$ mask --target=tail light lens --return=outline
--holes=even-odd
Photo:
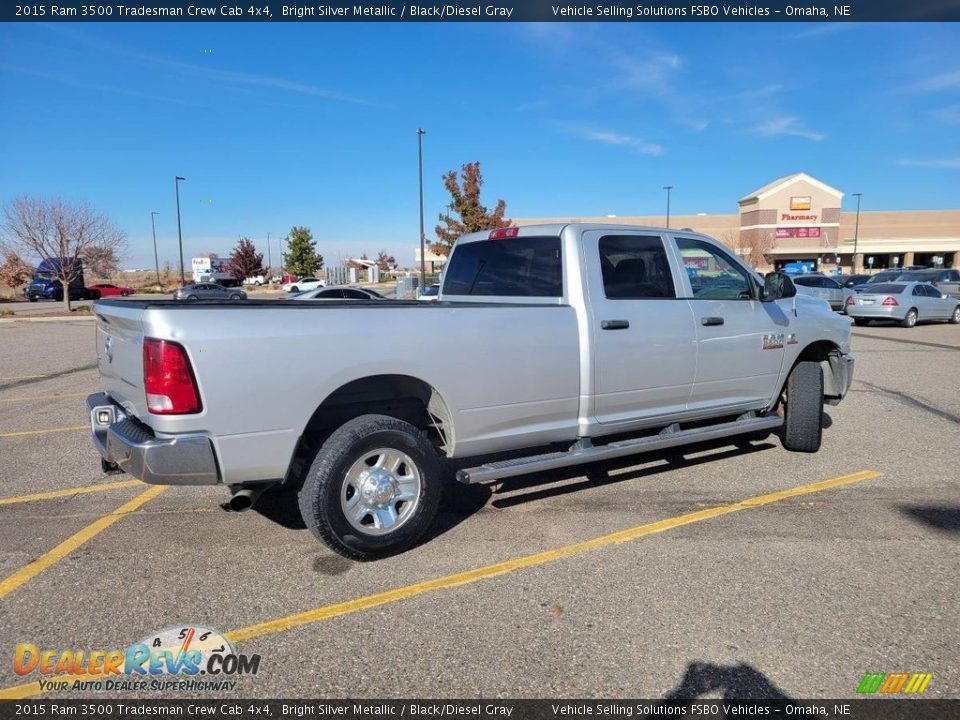
[[[853,296],[851,295],[846,298],[845,305],[853,305],[855,304],[855,300]]]
[[[899,304],[894,297],[887,297],[880,303],[884,306],[898,306]]]
[[[165,415],[189,414],[200,412],[202,407],[197,386],[189,359],[183,346],[175,342],[146,337],[143,343],[143,362],[144,384],[148,409],[152,414]]]

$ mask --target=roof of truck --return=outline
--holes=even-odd
[[[646,231],[659,234],[666,232],[676,233],[681,232],[703,235],[688,228],[670,228],[651,226],[609,223],[546,223],[533,225],[511,226],[500,230],[516,231],[515,235],[508,236],[510,237],[559,236],[566,227],[575,227],[581,231],[592,230],[609,230]],[[489,239],[494,230],[485,230],[464,235],[456,243],[470,243]]]

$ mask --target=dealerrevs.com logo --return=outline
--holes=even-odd
[[[185,690],[201,691],[234,690],[237,676],[258,674],[261,657],[257,654],[250,655],[238,654],[228,640],[216,630],[194,625],[164,629],[124,649],[60,650],[42,649],[31,643],[17,644],[14,656],[14,672],[21,676],[40,674],[38,681],[44,691],[84,690],[89,691],[156,691]]]
[[[880,694],[884,695],[903,694],[923,694],[933,677],[932,673],[902,673],[866,673],[856,690],[857,694]]]

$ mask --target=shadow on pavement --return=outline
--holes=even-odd
[[[931,506],[899,505],[898,509],[912,520],[925,525],[935,530],[943,533],[954,534],[960,533],[960,506]]]
[[[667,694],[664,699],[672,701],[693,700],[709,695],[713,696],[720,693],[724,700],[759,699],[787,700],[791,699],[762,673],[751,665],[742,663],[737,665],[726,666],[703,662],[691,662],[678,686]]]

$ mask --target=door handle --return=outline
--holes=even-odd
[[[702,317],[701,320],[701,324],[705,326],[718,326],[724,324],[724,318],[720,317]]]
[[[600,327],[604,330],[610,330],[629,329],[629,321],[625,320],[603,320]]]

